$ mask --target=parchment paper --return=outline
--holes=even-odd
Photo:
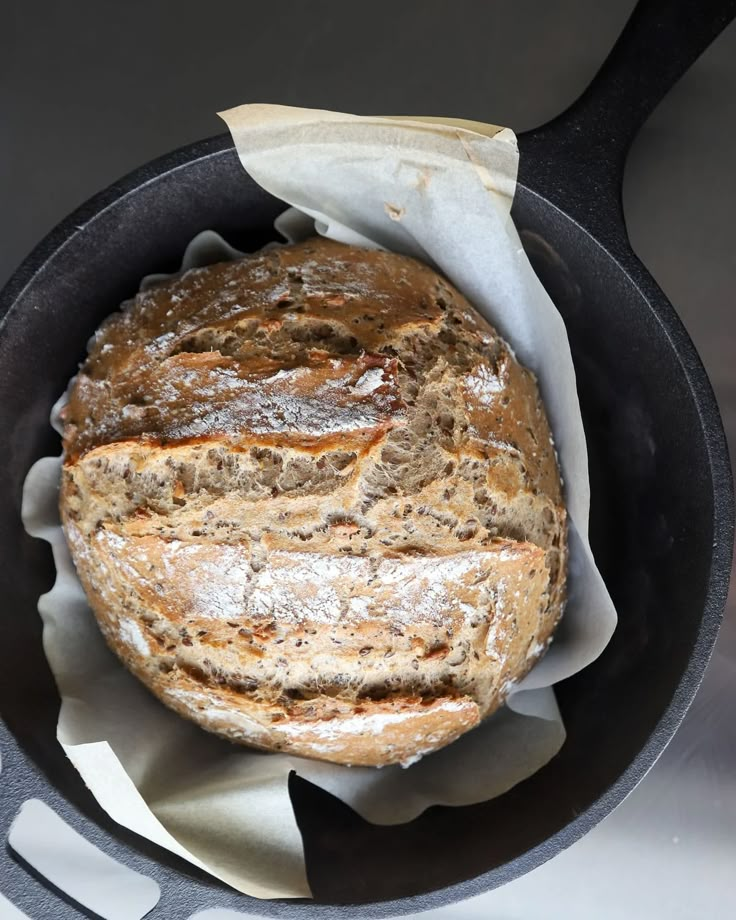
[[[339,796],[370,821],[388,824],[409,821],[432,804],[461,805],[492,799],[535,772],[559,750],[565,736],[551,684],[580,670],[599,655],[615,629],[616,614],[591,554],[587,538],[589,495],[586,449],[568,341],[562,320],[530,267],[510,216],[519,155],[511,130],[450,120],[370,118],[318,111],[255,105],[224,112],[245,169],[266,189],[292,206],[276,223],[288,238],[297,238],[315,230],[332,238],[409,253],[439,268],[504,335],[520,359],[537,373],[560,457],[570,518],[569,604],[550,651],[513,693],[505,709],[457,742],[409,767],[350,768],[238,748],[211,736],[167,710],[126,672],[106,647],[78,583],[60,526],[57,507],[60,458],[44,458],[31,469],[24,489],[23,514],[28,532],[51,542],[57,569],[56,586],[38,602],[44,625],[44,646],[62,697],[57,738],[101,805],[116,821],[171,850],[243,892],[259,897],[308,897],[301,839],[288,797],[287,780],[292,770]],[[187,248],[184,269],[238,255],[213,233],[203,233]]]

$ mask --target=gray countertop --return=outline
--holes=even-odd
[[[592,76],[632,9],[631,0],[593,4],[578,0],[504,0],[349,4],[328,0],[271,4],[169,2],[110,4],[80,0],[72,4],[10,1],[0,39],[0,285],[40,237],[81,201],[137,165],[182,144],[223,130],[214,112],[245,101],[270,101],[364,112],[446,114],[506,124],[520,131],[547,120],[574,98]],[[732,592],[722,632],[701,690],[678,735],[646,779],[614,814],[567,851],[527,876],[477,899],[422,915],[437,918],[520,920],[647,918],[726,918],[736,915],[736,719],[736,603]],[[695,342],[713,382],[731,444],[736,443],[736,265],[732,214],[736,193],[736,27],[729,28],[657,109],[635,142],[628,164],[624,192],[627,223],[634,248],[677,308]]]

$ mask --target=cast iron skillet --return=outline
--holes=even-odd
[[[592,488],[592,542],[621,619],[614,640],[596,663],[558,688],[569,739],[558,756],[539,773],[496,801],[465,808],[433,808],[411,824],[389,828],[372,827],[330,796],[298,779],[292,785],[316,901],[259,901],[239,895],[115,825],[97,808],[53,738],[59,701],[41,649],[37,597],[53,580],[48,547],[25,536],[18,519],[22,483],[33,460],[59,449],[47,422],[50,406],[73,372],[96,325],[135,289],[141,275],[174,268],[187,241],[200,229],[214,227],[242,249],[255,248],[273,236],[272,222],[282,206],[245,176],[226,135],[184,148],[131,174],[82,207],[48,236],[21,267],[2,294],[0,348],[0,430],[5,431],[5,466],[0,495],[3,612],[0,651],[0,700],[7,727],[0,726],[3,749],[2,826],[6,826],[25,797],[41,797],[106,852],[159,881],[164,895],[150,917],[182,917],[198,909],[228,906],[266,917],[378,917],[412,912],[478,894],[527,872],[578,839],[619,804],[652,765],[677,728],[700,682],[715,640],[726,597],[733,537],[733,497],[726,443],[711,387],[692,344],[674,311],[628,246],[619,200],[625,152],[639,126],[661,97],[734,16],[736,2],[662,2],[641,3],[592,86],[574,106],[550,124],[521,138],[521,175],[513,212],[527,251],[568,324],[590,452]],[[76,915],[4,852],[0,855],[6,895],[56,918]]]

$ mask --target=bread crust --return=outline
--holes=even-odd
[[[406,763],[445,745],[492,713],[545,650],[564,606],[567,553],[566,519],[556,454],[534,376],[518,364],[507,345],[446,280],[410,258],[315,239],[190,272],[139,295],[98,329],[64,411],[64,460],[60,504],[64,529],[79,575],[106,640],[128,668],[168,706],[206,728],[239,743],[342,763],[370,765]]]

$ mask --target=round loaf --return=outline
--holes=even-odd
[[[64,529],[81,580],[106,640],[128,668],[165,704],[213,732],[247,745],[349,764],[407,763],[450,742],[492,713],[545,650],[564,605],[567,549],[566,518],[554,446],[534,376],[517,362],[508,346],[445,279],[412,258],[315,239],[188,272],[140,294],[101,325],[71,390],[64,416],[64,464],[60,503]]]

